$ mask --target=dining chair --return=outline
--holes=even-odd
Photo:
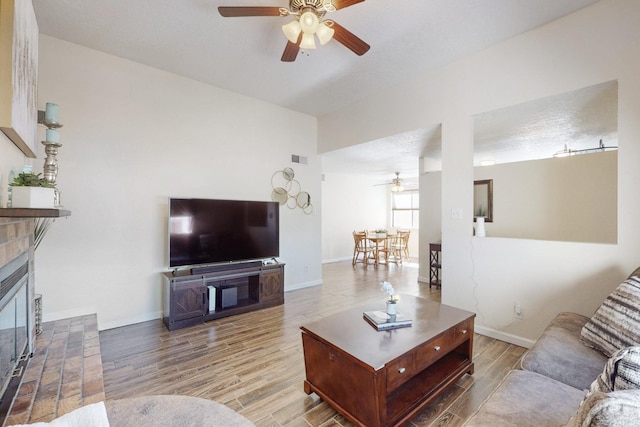
[[[410,235],[410,231],[405,231],[397,230],[398,239],[397,244],[403,258],[408,259],[410,258],[409,253],[409,248],[408,244]]]
[[[368,265],[370,259],[373,258],[374,248],[369,245],[367,239],[367,235],[366,231],[358,232],[353,230],[354,246],[354,252],[352,261],[352,265],[356,265],[357,262],[361,262]],[[362,260],[359,260],[359,255],[362,254]]]
[[[402,264],[402,251],[399,244],[399,234],[388,234],[384,242],[384,246],[380,250],[385,263],[388,264],[393,263],[398,264]]]

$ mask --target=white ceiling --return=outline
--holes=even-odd
[[[491,161],[497,164],[529,160],[549,158],[566,147],[569,151],[598,149],[600,139],[605,146],[618,146],[618,81],[611,81],[497,110],[479,114],[474,117],[474,164],[478,165],[483,161]]]
[[[334,40],[291,63],[279,61],[287,41],[280,26],[291,21],[291,17],[258,17],[222,18],[217,11],[217,6],[289,6],[285,0],[33,0],[41,33],[65,40],[311,115],[318,116],[343,108],[382,89],[412,78],[494,44],[550,22],[596,2],[598,0],[368,0],[326,15],[371,45],[370,51],[359,57]],[[413,151],[428,151],[427,137],[415,142],[418,131],[400,137],[404,141],[412,139]],[[383,169],[393,171],[400,167],[389,163]],[[434,130],[421,130],[430,136]]]

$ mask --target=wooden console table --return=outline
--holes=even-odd
[[[314,392],[354,424],[363,427],[383,427],[403,425],[430,404],[450,386],[466,373],[473,374],[472,354],[475,314],[414,296],[401,295],[398,310],[414,319],[411,327],[382,331],[377,331],[363,319],[362,312],[383,309],[383,301],[377,306],[356,307],[301,327],[306,375],[304,390],[307,394]]]

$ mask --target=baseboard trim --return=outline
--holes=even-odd
[[[93,305],[89,306],[80,307],[68,310],[58,311],[53,312],[45,311],[43,313],[43,317],[42,319],[43,323],[52,322],[65,319],[95,314],[98,312],[97,307]],[[46,301],[43,302],[46,304]]]
[[[149,313],[140,315],[124,320],[118,320],[106,322],[100,322],[98,317],[98,327],[99,331],[117,328],[119,327],[131,325],[144,322],[158,319],[162,319],[163,312],[157,312],[153,313]]]
[[[315,280],[313,281],[305,282],[291,285],[287,286],[285,286],[285,292],[301,289],[319,285],[322,285],[323,281],[321,280]]]
[[[479,325],[475,325],[475,332],[481,335],[507,342],[516,345],[527,348],[531,348],[535,344],[535,340],[526,339],[515,335],[503,332],[490,328]]]
[[[324,260],[323,259],[321,263],[324,264],[333,263],[345,261],[352,260],[352,257],[343,257],[341,258],[336,258]]]

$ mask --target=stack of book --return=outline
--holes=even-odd
[[[372,326],[378,330],[386,330],[411,326],[412,320],[402,313],[398,313],[395,315],[390,315],[383,311],[367,311],[363,313],[364,319],[372,325]]]

